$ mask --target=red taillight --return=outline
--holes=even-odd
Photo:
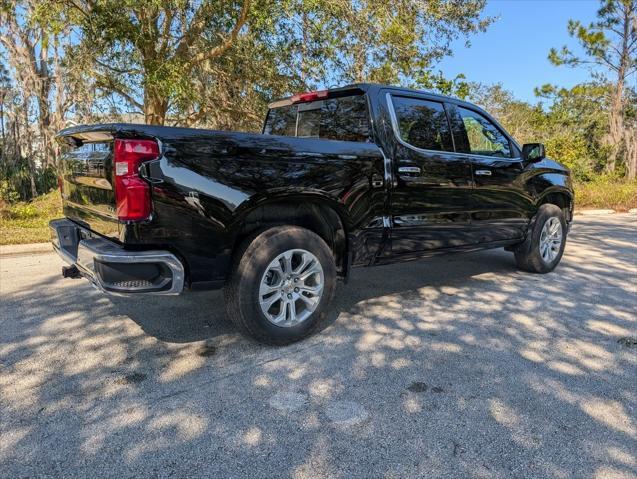
[[[139,176],[139,168],[142,162],[159,158],[159,147],[156,141],[152,140],[126,139],[116,139],[114,143],[114,178],[117,219],[126,221],[147,219],[151,212],[150,185]]]
[[[328,90],[321,90],[319,91],[309,92],[297,94],[292,96],[291,103],[298,103],[309,102],[321,99],[325,99],[328,98]]]

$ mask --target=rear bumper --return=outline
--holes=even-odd
[[[60,219],[49,222],[54,250],[68,263],[76,267],[81,275],[87,278],[100,290],[106,293],[115,295],[148,294],[174,295],[181,293],[184,287],[185,275],[183,264],[176,256],[169,252],[160,250],[146,251],[128,251],[118,244],[96,235],[67,219]]]

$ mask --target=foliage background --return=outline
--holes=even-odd
[[[480,85],[463,76],[445,78],[436,67],[441,60],[452,53],[451,44],[460,38],[468,42],[474,34],[487,30],[496,19],[484,15],[485,0],[137,0],[0,0],[0,220],[37,228],[36,216],[58,213],[51,195],[34,204],[35,212],[23,203],[55,189],[58,152],[54,134],[70,124],[122,121],[253,131],[259,131],[269,101],[295,92],[362,81],[394,84],[436,91],[475,101],[499,119],[519,143],[542,141],[549,155],[571,168],[578,187],[578,206],[635,207],[637,192],[637,93],[631,81],[637,68],[637,0],[601,0],[597,20],[588,26],[573,20],[565,27],[585,52],[581,59],[573,55],[568,45],[547,52],[548,59],[561,68],[590,68],[590,80],[568,90],[552,84],[538,85],[535,104],[519,100],[502,85]]]

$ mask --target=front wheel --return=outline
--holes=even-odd
[[[260,342],[275,344],[287,344],[301,339],[311,334],[319,327],[334,293],[336,281],[336,270],[332,252],[322,238],[307,229],[293,226],[281,226],[268,229],[245,241],[237,256],[225,293],[227,314],[239,327]]]
[[[567,227],[563,211],[558,206],[551,204],[545,204],[540,207],[536,216],[534,224],[525,241],[514,251],[516,262],[519,268],[533,273],[547,273],[553,270],[559,263],[562,257],[566,243]]]

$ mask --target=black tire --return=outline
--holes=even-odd
[[[566,242],[567,230],[567,226],[564,214],[561,208],[553,204],[545,204],[541,205],[534,219],[533,224],[524,242],[514,250],[515,259],[518,267],[523,270],[535,273],[547,273],[552,271],[559,263],[563,254]],[[557,218],[561,225],[561,243],[556,255],[552,260],[548,261],[542,257],[540,250],[540,246],[542,231],[545,225],[550,218]]]
[[[309,230],[295,226],[277,226],[258,233],[245,240],[236,254],[230,276],[224,291],[227,315],[241,330],[258,341],[266,344],[283,345],[298,341],[310,335],[319,329],[326,314],[329,305],[333,297],[336,284],[336,269],[332,251],[321,237]],[[281,326],[273,323],[265,315],[259,303],[259,289],[268,265],[282,253],[299,248],[312,254],[319,262],[323,272],[323,291],[315,310],[306,319],[295,325]],[[288,313],[284,313],[287,322]]]

